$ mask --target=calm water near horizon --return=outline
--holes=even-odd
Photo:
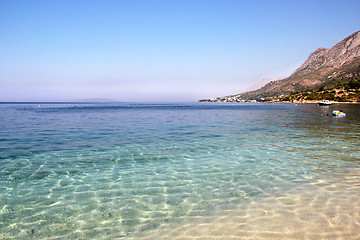
[[[125,103],[0,103],[0,239],[110,239],[123,238],[145,234],[167,224],[191,217],[201,218],[211,215],[215,209],[226,209],[262,196],[274,195],[288,191],[302,184],[309,184],[320,181],[326,184],[349,181],[349,171],[360,171],[360,105],[345,104],[322,107],[309,104],[234,103],[161,103],[157,104]],[[342,118],[331,116],[331,110],[341,109],[348,115]]]

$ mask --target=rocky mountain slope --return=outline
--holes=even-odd
[[[248,92],[257,90],[261,88],[270,82],[275,81],[281,80],[287,78],[285,77],[281,77],[279,78],[265,78],[256,83],[244,91],[244,92]]]
[[[360,31],[357,31],[329,49],[323,48],[318,48],[315,52],[311,53],[307,60],[291,75],[287,78],[277,81],[273,81],[267,84],[263,87],[257,90],[235,95],[213,99],[205,99],[199,101],[214,101],[225,102],[223,101],[237,102],[247,100],[262,100],[266,98],[276,98],[291,93],[304,91],[314,89],[323,85],[335,84],[338,81],[343,81],[347,79],[356,78],[360,77]]]

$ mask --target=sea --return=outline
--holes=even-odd
[[[322,107],[311,104],[261,103],[0,103],[0,239],[223,239],[275,239],[282,236],[291,239],[311,237],[315,239],[358,239],[360,223],[360,104],[335,104],[329,107]],[[347,117],[333,117],[330,112],[342,109]]]

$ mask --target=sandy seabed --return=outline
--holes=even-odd
[[[125,239],[207,239],[211,240],[224,239],[304,239],[323,240],[337,239],[356,240],[360,239],[360,173],[350,173],[340,182],[331,183],[322,181],[311,184],[304,184],[285,192],[244,201],[232,209],[227,208],[226,210],[217,209],[209,217],[188,217],[180,221],[166,224],[155,230],[145,232],[137,236],[129,236]]]

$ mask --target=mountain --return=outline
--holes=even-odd
[[[256,83],[250,87],[246,90],[244,91],[247,92],[254,91],[259,89],[266,85],[267,84],[273,81],[276,81],[281,80],[287,78],[285,77],[282,77],[278,78],[265,78]]]
[[[325,48],[319,48],[311,54],[305,62],[288,77],[282,80],[270,82],[263,87],[257,90],[220,98],[212,99],[205,99],[199,101],[235,101],[235,102],[247,100],[263,100],[266,98],[277,98],[295,92],[300,92],[330,85],[360,77],[360,31],[357,31],[329,49]]]

